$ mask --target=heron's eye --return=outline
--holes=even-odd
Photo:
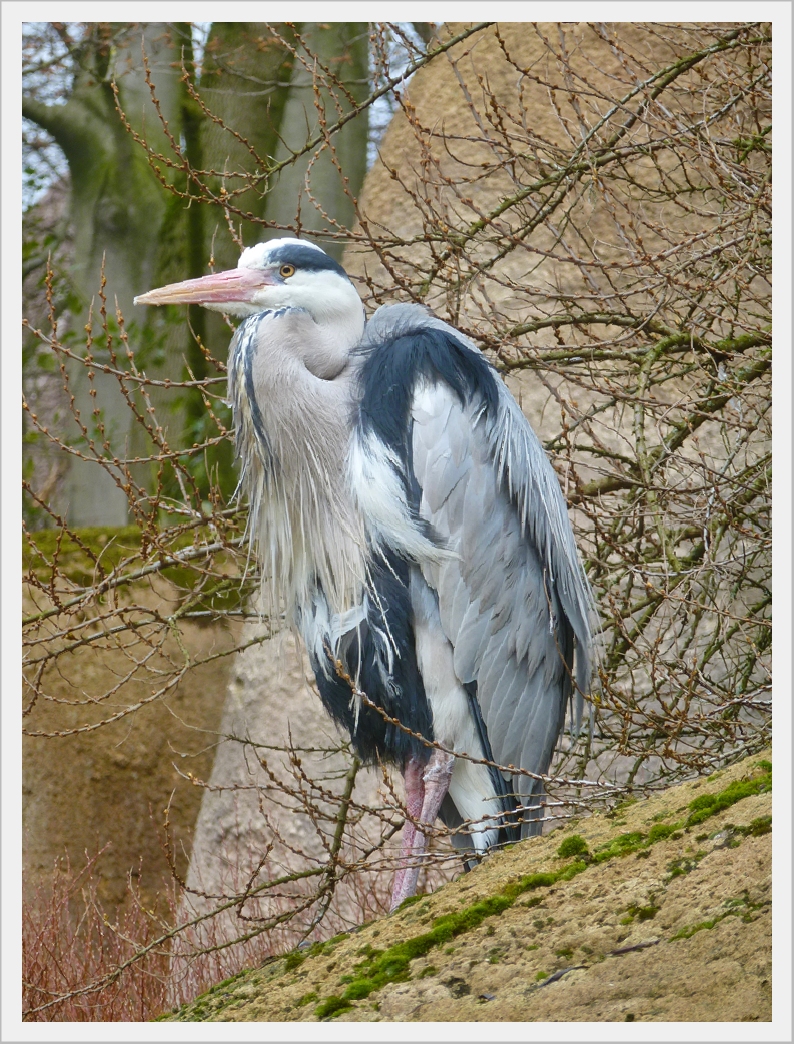
[[[296,270],[294,265],[288,264],[282,264],[279,270],[280,275],[284,278],[288,278],[292,276]]]

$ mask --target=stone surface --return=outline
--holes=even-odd
[[[336,1014],[337,1021],[766,1021],[771,1020],[771,832],[754,834],[742,829],[772,813],[770,792],[745,797],[723,811],[641,849],[589,866],[572,878],[523,893],[503,914],[484,917],[476,926],[411,961],[407,981],[391,982]],[[636,831],[646,836],[655,824],[682,824],[693,798],[724,791],[731,782],[758,775],[760,754],[703,780],[676,787],[607,816],[596,815],[488,858],[480,867],[420,901],[338,940],[296,966],[279,959],[220,986],[169,1018],[181,1021],[317,1021],[317,1004],[341,993],[369,946],[381,950],[427,933],[438,916],[462,911],[527,874],[558,871],[571,863],[556,854],[562,838],[578,833],[593,854],[617,836]]]
[[[222,655],[189,671],[178,685],[164,696],[100,728],[75,731],[118,713],[149,695],[157,675],[119,682],[127,677],[141,649],[98,648],[96,644],[71,651],[44,679],[48,700],[38,699],[23,723],[30,732],[72,734],[43,736],[25,735],[22,742],[23,871],[26,895],[51,884],[55,863],[75,871],[104,847],[93,878],[99,882],[98,896],[110,912],[125,899],[130,874],[149,902],[158,893],[168,892],[174,883],[162,843],[166,804],[177,871],[186,872],[201,795],[186,774],[208,775],[225,696],[230,658]],[[194,660],[226,652],[233,646],[234,637],[224,625],[182,622],[182,646]],[[134,591],[139,605],[150,599],[162,613],[169,610],[163,592]],[[172,664],[179,662],[183,654],[170,639],[163,647]],[[24,600],[26,613],[43,605]],[[31,694],[25,690],[22,703],[29,704]],[[104,626],[111,627],[115,621],[110,616]]]

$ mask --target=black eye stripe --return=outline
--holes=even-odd
[[[344,278],[348,278],[342,266],[326,254],[313,247],[289,244],[278,248],[269,255],[266,263],[278,266],[289,264],[297,270],[306,271],[333,271]]]

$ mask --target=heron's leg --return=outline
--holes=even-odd
[[[397,895],[401,893],[403,879],[413,852],[416,831],[415,822],[421,817],[425,788],[423,777],[425,766],[422,760],[412,757],[407,761],[404,771],[404,784],[405,788],[407,817],[403,828],[400,861],[393,881],[391,910],[396,909],[395,902]]]
[[[422,856],[426,849],[428,837],[423,827],[432,827],[438,815],[443,801],[448,791],[455,760],[454,755],[434,750],[420,778],[423,786],[421,809],[415,817],[419,825],[419,831],[407,822],[404,830],[401,866],[395,876],[390,910],[395,910],[406,898],[415,894]],[[409,791],[408,769],[412,768],[412,778],[418,763],[412,758],[406,767],[406,795]],[[405,837],[410,825],[410,834]],[[408,839],[410,847],[405,843]],[[409,812],[413,813],[409,805]]]

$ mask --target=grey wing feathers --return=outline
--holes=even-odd
[[[456,556],[422,566],[426,580],[437,593],[442,626],[454,649],[454,671],[462,683],[476,682],[478,698],[496,762],[541,773],[546,772],[572,690],[571,673],[576,645],[577,688],[585,689],[589,671],[589,597],[556,475],[518,406],[499,381],[499,409],[487,417],[477,401],[464,406],[445,384],[425,382],[418,387],[413,401],[413,470],[421,491],[420,512]],[[537,789],[530,777],[517,777],[514,789],[526,799]]]
[[[548,566],[564,612],[573,630],[577,647],[576,679],[579,695],[587,689],[590,675],[590,661],[592,596],[580,563],[559,482],[537,437],[515,401],[503,384],[499,382],[500,405],[498,418],[489,428],[487,432],[493,458],[499,470],[502,485],[516,501],[520,523]]]

